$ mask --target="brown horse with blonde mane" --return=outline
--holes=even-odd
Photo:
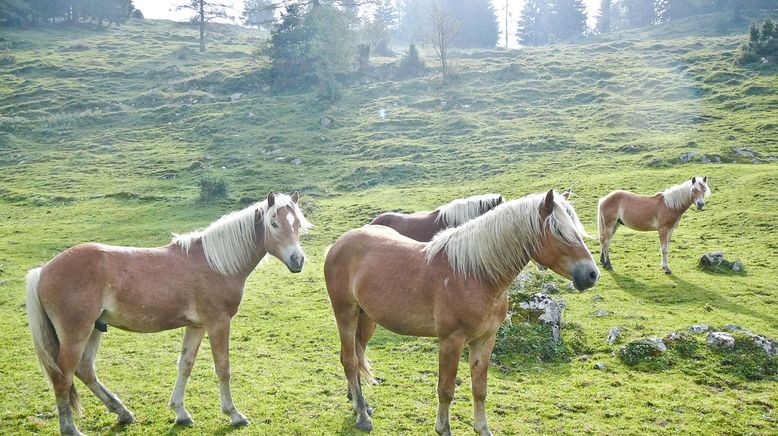
[[[377,324],[402,335],[438,337],[439,343],[438,410],[435,429],[439,434],[450,435],[449,407],[453,398],[458,364],[464,346],[468,344],[474,406],[474,429],[481,435],[490,435],[485,412],[487,373],[497,330],[505,318],[508,306],[507,287],[531,259],[572,280],[576,288],[581,290],[591,287],[598,280],[599,272],[582,238],[584,231],[572,206],[561,196],[551,190],[546,194],[538,194],[507,202],[460,226],[439,232],[429,244],[413,240],[388,227],[368,225],[345,233],[328,251],[324,267],[325,278],[341,341],[341,360],[348,383],[357,429],[372,431],[371,410],[362,394],[360,372],[367,382],[374,381],[365,350]]]
[[[426,211],[409,214],[390,212],[382,213],[372,221],[370,225],[383,225],[394,229],[401,234],[416,240],[424,242],[430,241],[437,232],[446,228],[458,226],[485,213],[504,202],[502,195],[498,194],[485,194],[455,200],[431,212]]]
[[[672,274],[667,261],[670,239],[684,212],[694,203],[699,211],[704,208],[706,196],[710,194],[707,176],[701,178],[696,177],[674,186],[652,196],[645,196],[622,190],[613,191],[598,201],[598,230],[602,249],[600,259],[603,267],[609,270],[613,269],[609,253],[610,243],[619,225],[624,225],[632,229],[640,231],[658,231],[660,240],[660,248],[662,259],[661,264],[666,274]]]
[[[155,248],[120,247],[91,243],[78,245],[63,252],[42,267],[31,270],[27,276],[26,305],[34,346],[43,370],[53,384],[59,416],[60,432],[69,435],[81,435],[73,420],[71,409],[80,409],[73,379],[74,374],[125,424],[134,422],[134,416],[115,395],[96,378],[94,363],[102,334],[110,326],[133,332],[148,333],[185,327],[182,350],[178,365],[179,372],[169,405],[176,412],[176,424],[192,425],[192,418],[183,406],[184,390],[203,336],[208,333],[220,390],[221,408],[234,426],[248,425],[246,417],[237,410],[232,399],[230,386],[229,343],[230,320],[237,312],[247,277],[267,253],[281,260],[291,272],[301,272],[305,257],[298,240],[299,233],[311,227],[297,205],[298,193],[289,196],[270,192],[266,200],[224,216],[204,229],[175,237],[169,245]]]

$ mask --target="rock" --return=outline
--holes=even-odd
[[[442,100],[439,105],[439,108],[442,110],[446,108],[448,104],[447,101],[443,100]]]
[[[256,116],[253,112],[249,112],[247,116],[249,118],[254,118]]]
[[[301,159],[297,158],[293,159],[289,162],[293,165],[300,165],[301,163]]]
[[[743,157],[752,158],[757,157],[758,153],[754,152],[754,151],[742,148],[736,147],[732,147],[732,151],[739,156]]]
[[[778,342],[769,339],[763,336],[758,335],[751,333],[746,335],[758,346],[765,350],[766,353],[771,357],[778,355]]]
[[[608,344],[611,345],[615,344],[620,338],[622,334],[622,331],[620,327],[616,326],[613,326],[609,331],[606,339]]]
[[[689,152],[679,155],[678,160],[682,163],[687,163],[691,161],[697,156],[697,152],[691,151],[693,152]]]
[[[720,265],[724,260],[724,254],[720,250],[715,252],[707,253],[702,255],[698,263],[702,266],[716,266]]]
[[[735,272],[740,272],[742,269],[742,264],[740,260],[738,260],[734,262],[732,266],[732,271]]]
[[[567,290],[569,291],[573,291],[575,290],[575,286],[574,286],[573,282],[569,282],[566,287]]]
[[[601,362],[594,364],[594,369],[601,370],[605,370],[606,368],[606,364],[602,362]]]
[[[327,127],[331,126],[334,122],[335,121],[331,118],[327,116],[324,116],[320,118],[320,123],[323,127]]]
[[[244,94],[237,92],[232,94],[229,97],[231,103],[234,102],[238,101],[242,96]]]
[[[732,324],[727,324],[722,327],[723,331],[724,330],[732,332],[738,332],[751,333],[750,331],[740,326]]]
[[[655,348],[661,352],[663,352],[667,350],[667,348],[662,339],[657,337],[650,337],[646,339],[650,342],[655,346]]]
[[[514,312],[514,316],[520,317],[522,321],[537,322],[549,325],[552,327],[553,336],[555,341],[559,341],[560,327],[562,320],[562,312],[566,306],[563,300],[556,301],[547,295],[538,293],[529,296],[525,301],[521,301],[518,305],[518,309]]]
[[[264,85],[261,87],[261,91],[264,92],[269,92],[270,90],[270,86],[268,85]]]
[[[667,348],[662,340],[656,337],[650,337],[646,338],[639,338],[628,343],[621,349],[620,356],[623,361],[629,365],[635,365],[644,362],[650,361],[665,352]]]
[[[556,283],[551,282],[547,282],[542,285],[542,292],[545,294],[549,294],[558,293],[559,289]]]
[[[286,160],[286,158],[282,156],[280,156],[273,158],[273,161],[276,162],[282,162]]]
[[[593,294],[592,301],[595,303],[597,303],[603,300],[603,297],[599,294],[595,294],[594,296]]]
[[[702,333],[707,332],[711,329],[708,325],[702,324],[697,324],[689,327],[688,330],[693,333]]]
[[[712,348],[721,349],[730,349],[734,348],[735,344],[735,338],[731,335],[727,333],[723,332],[710,332],[706,340],[707,345]]]
[[[607,310],[601,309],[599,310],[597,310],[594,314],[595,317],[599,317],[606,316],[611,314],[613,313]]]
[[[674,342],[676,341],[684,338],[685,333],[681,333],[674,331],[668,334],[664,339],[664,341],[669,342]]]

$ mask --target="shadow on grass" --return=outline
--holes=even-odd
[[[748,316],[774,324],[778,324],[778,319],[772,316],[754,310],[745,305],[733,302],[723,297],[717,292],[705,289],[695,284],[689,282],[673,274],[666,277],[677,286],[668,286],[667,283],[651,285],[636,279],[622,275],[614,271],[607,271],[615,283],[623,290],[646,301],[662,305],[675,304],[706,304],[733,313]]]

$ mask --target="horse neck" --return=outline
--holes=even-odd
[[[248,277],[267,254],[264,241],[264,227],[262,221],[256,226],[255,237],[255,249],[252,255],[251,261],[241,270],[237,273],[246,279]]]

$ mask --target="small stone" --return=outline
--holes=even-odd
[[[247,118],[254,118],[256,116],[253,112],[249,112],[247,116],[249,117]]]
[[[242,96],[244,94],[237,92],[235,93],[234,93],[229,96],[230,100],[230,102],[235,102],[239,100]]]
[[[735,344],[735,340],[733,336],[727,333],[723,332],[710,332],[706,340],[707,345],[712,348],[723,349],[730,349],[734,348]]]
[[[301,163],[301,159],[297,158],[293,159],[289,162],[293,165],[300,165]]]
[[[603,298],[600,294],[596,294],[592,297],[592,301],[595,303],[601,302],[603,299]]]
[[[703,333],[707,332],[711,329],[708,325],[702,324],[697,324],[689,327],[688,330],[693,333]]]
[[[738,332],[751,333],[750,331],[740,326],[733,324],[727,324],[722,327],[723,331],[724,330],[732,332]]]
[[[646,339],[648,340],[648,341],[654,344],[655,348],[661,352],[663,352],[667,350],[667,348],[662,339],[657,337],[650,337]]]
[[[324,116],[320,118],[320,124],[324,127],[328,127],[332,125],[334,121],[333,119],[327,116]]]
[[[273,161],[276,162],[282,162],[286,160],[286,158],[281,156],[280,156],[273,158]]]
[[[616,326],[613,326],[609,331],[607,335],[607,342],[610,346],[611,345],[615,344],[620,338],[622,334],[622,331],[620,327]]]
[[[602,362],[601,362],[594,364],[594,369],[601,370],[605,370],[606,368],[606,364]]]
[[[735,272],[740,272],[742,269],[742,264],[740,260],[736,260],[732,266],[732,271]]]
[[[679,332],[674,331],[670,333],[665,337],[665,341],[672,342],[682,339],[683,339],[684,335],[683,333],[679,333]]]
[[[697,156],[697,152],[690,152],[682,154],[678,158],[681,163],[687,163],[691,161]]]
[[[599,310],[597,310],[594,314],[595,317],[599,317],[606,316],[611,314],[613,313],[607,310],[601,309]]]
[[[552,282],[547,282],[549,283],[544,283],[542,286],[542,292],[545,294],[559,293],[559,289],[556,284]]]
[[[715,252],[707,253],[702,255],[698,263],[702,266],[716,266],[720,265],[724,260],[724,254],[720,250]]]

